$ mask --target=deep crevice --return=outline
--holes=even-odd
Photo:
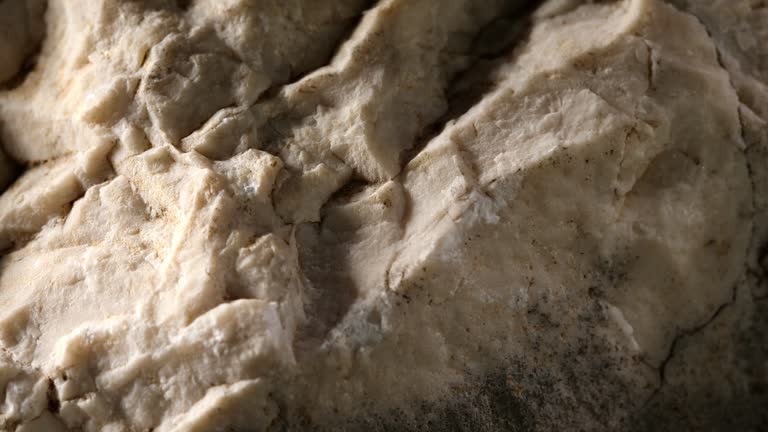
[[[342,203],[349,202],[352,198],[354,196],[361,192],[373,183],[360,179],[352,178],[333,193],[321,208],[321,212],[330,203]],[[321,215],[321,223],[322,221],[322,213]]]
[[[651,45],[646,39],[642,39],[642,41],[648,50],[648,59],[647,70],[646,72],[649,84],[649,91],[656,91],[656,69],[658,65],[655,56],[655,50]]]
[[[194,0],[176,0],[176,5],[181,11],[185,11],[192,7],[194,3]]]
[[[3,151],[2,143],[0,141],[0,168],[6,171],[0,174],[0,196],[22,175],[25,170],[23,165],[14,160]]]
[[[357,16],[350,19],[344,30],[340,32],[333,46],[324,60],[303,70],[296,71],[288,64],[290,71],[288,79],[275,82],[245,109],[252,109],[261,104],[268,104],[278,99],[281,92],[286,88],[299,82],[307,76],[331,64],[333,60],[341,49],[349,40],[351,36],[357,29],[367,13],[382,0],[367,0]],[[263,125],[258,126],[261,144],[261,150],[278,157],[286,139],[290,138],[292,129],[303,123],[305,117],[292,112],[281,111],[266,119]]]
[[[40,12],[40,17],[26,17],[30,22],[34,19],[40,19],[41,23],[41,33],[38,40],[33,40],[30,46],[27,54],[19,70],[13,77],[4,82],[0,82],[0,92],[12,90],[22,85],[34,70],[38,63],[39,57],[46,39],[47,33],[47,27],[45,24],[45,18],[48,7],[47,1]],[[3,194],[28,168],[27,164],[14,159],[5,149],[2,142],[0,142],[0,169],[6,170],[5,173],[0,173],[0,194]],[[2,119],[0,119],[0,129],[2,126]],[[4,253],[0,250],[0,257]],[[27,13],[29,16],[30,12],[27,8]]]
[[[372,184],[365,181],[351,179],[334,192],[320,208],[320,221],[315,223],[302,223],[296,226],[296,238],[299,266],[304,277],[309,282],[308,303],[305,311],[309,319],[309,325],[302,326],[300,338],[304,344],[310,344],[323,340],[334,327],[341,322],[354,303],[359,290],[355,283],[348,275],[347,262],[348,244],[334,236],[335,241],[330,241],[324,234],[325,208],[331,203],[342,203],[349,202],[353,196],[361,192]]]
[[[49,378],[48,380],[47,401],[47,408],[50,413],[56,414],[60,411],[61,403],[58,392],[53,380]]]
[[[296,226],[296,238],[299,267],[304,277],[309,283],[307,291],[307,303],[305,310],[308,319],[307,324],[301,327],[299,339],[302,345],[310,346],[325,339],[327,335],[343,318],[352,306],[358,294],[358,288],[346,269],[347,265],[345,255],[348,251],[345,242],[330,242],[324,237],[321,223],[304,223]]]
[[[416,138],[413,146],[404,152],[401,158],[401,166],[404,166],[419,154],[430,141],[442,132],[449,123],[459,118],[480,102],[498,83],[495,74],[499,66],[514,59],[517,48],[528,40],[533,24],[533,13],[544,0],[532,0],[521,4],[513,4],[500,16],[479,29],[472,43],[471,52],[476,53],[472,62],[462,71],[456,74],[450,81],[445,89],[448,105],[446,112],[439,118],[424,128]]]
[[[357,17],[350,18],[344,29],[339,34],[333,48],[329,51],[327,56],[323,61],[316,65],[310,66],[305,70],[294,70],[289,63],[290,72],[288,79],[284,82],[276,83],[269,87],[253,105],[257,104],[265,100],[269,100],[275,98],[284,88],[299,82],[316,71],[329,66],[342,48],[350,39],[353,34],[360,25],[366,14],[383,0],[367,0],[361,11]]]
[[[20,86],[25,82],[27,78],[35,68],[40,50],[39,46],[24,62],[18,72],[10,79],[0,85],[0,91],[7,91],[12,90]]]
[[[28,48],[25,58],[16,74],[12,77],[4,82],[0,82],[0,92],[12,90],[22,85],[38,64],[38,60],[47,36],[47,27],[44,20],[48,8],[48,4],[46,1],[41,12],[42,30],[39,40],[32,40]],[[27,16],[28,22],[35,18]],[[27,8],[27,14],[31,13]],[[27,35],[31,38],[33,36]]]

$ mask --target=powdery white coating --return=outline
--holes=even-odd
[[[761,289],[748,275],[757,270],[764,229],[765,157],[749,153],[766,144],[766,109],[766,52],[748,48],[768,44],[764,30],[730,36],[731,25],[698,1],[622,0],[605,2],[549,1],[522,15],[523,1],[383,0],[373,5],[357,0],[287,1],[51,1],[45,13],[46,36],[34,69],[20,83],[0,69],[0,141],[1,187],[13,160],[27,168],[0,198],[0,429],[14,431],[147,431],[277,430],[436,427],[428,407],[460,400],[491,377],[510,399],[474,399],[469,429],[625,428],[676,377],[696,376],[694,372],[667,372],[682,335],[697,333],[735,301],[738,287]],[[522,26],[525,15],[530,29],[489,65],[487,89],[462,113],[452,88],[472,88],[484,62],[477,54],[494,23]],[[0,56],[19,57],[18,45],[0,42]],[[35,39],[21,27],[1,37]]]

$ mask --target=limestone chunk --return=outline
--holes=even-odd
[[[753,0],[550,0],[539,2],[508,0],[317,0],[147,0],[0,1],[0,431],[127,431],[656,430],[759,430],[765,426],[766,254],[768,235],[768,34],[762,26],[766,10]]]

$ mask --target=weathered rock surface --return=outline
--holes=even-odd
[[[765,280],[768,231],[768,8],[756,0],[617,0],[613,1],[335,0],[52,1],[0,1],[0,113],[0,431],[417,430],[757,430],[768,425],[768,291]]]

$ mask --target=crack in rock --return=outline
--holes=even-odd
[[[740,286],[751,271],[749,253],[755,246],[756,239],[756,225],[754,221],[756,204],[755,197],[755,182],[752,164],[746,153],[746,144],[745,129],[742,114],[740,110],[741,99],[737,108],[737,115],[739,123],[739,138],[741,142],[739,147],[744,157],[751,189],[751,204],[752,212],[750,216],[750,239],[744,265],[743,276],[732,289],[732,294],[729,301],[720,305],[710,317],[702,323],[692,328],[684,330],[676,335],[673,339],[667,354],[658,367],[659,380],[660,384],[642,405],[646,406],[658,396],[665,386],[667,379],[666,373],[667,367],[674,357],[679,344],[683,339],[693,337],[704,330],[710,325],[729,307],[735,304]],[[733,81],[732,75],[722,60],[721,50],[711,32],[700,18],[691,12],[682,11],[697,20],[707,33],[714,48],[718,64],[728,76],[728,81],[738,100],[739,93]],[[653,67],[649,71],[649,77],[654,76]]]

